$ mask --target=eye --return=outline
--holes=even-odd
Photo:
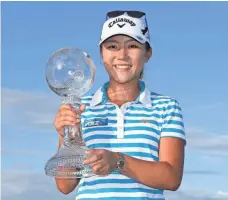
[[[107,48],[110,49],[118,49],[117,45],[111,44],[113,45],[108,45]]]
[[[132,44],[128,46],[130,47],[128,48],[140,48],[136,45],[134,44]]]

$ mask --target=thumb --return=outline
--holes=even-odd
[[[84,104],[80,106],[80,111],[81,113],[85,110],[86,106],[85,104]]]

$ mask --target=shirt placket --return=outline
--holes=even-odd
[[[123,139],[124,137],[124,124],[125,116],[126,108],[128,104],[125,104],[120,107],[120,109],[117,105],[117,138],[119,139]]]

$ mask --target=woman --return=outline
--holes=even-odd
[[[181,183],[183,171],[185,138],[184,127],[180,108],[178,103],[175,99],[148,91],[144,82],[141,80],[145,63],[151,58],[152,51],[145,13],[137,11],[112,11],[107,14],[107,19],[103,26],[100,44],[100,52],[106,69],[109,75],[109,82],[105,83],[93,96],[87,97],[82,100],[84,105],[80,107],[81,115],[76,113],[73,108],[68,105],[61,105],[55,120],[55,126],[60,135],[59,138],[59,146],[61,146],[63,139],[63,130],[65,125],[76,125],[82,122],[83,137],[89,149],[87,153],[90,157],[83,163],[90,166],[96,175],[88,178],[84,178],[80,180],[68,180],[56,179],[56,183],[58,188],[62,193],[67,194],[73,191],[78,184],[79,185],[76,199],[164,199],[163,190],[177,190]],[[96,126],[86,126],[87,120],[102,120],[108,122],[99,124]]]

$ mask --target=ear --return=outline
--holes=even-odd
[[[146,52],[145,59],[145,63],[147,63],[152,56],[152,48],[151,48],[147,51]]]

